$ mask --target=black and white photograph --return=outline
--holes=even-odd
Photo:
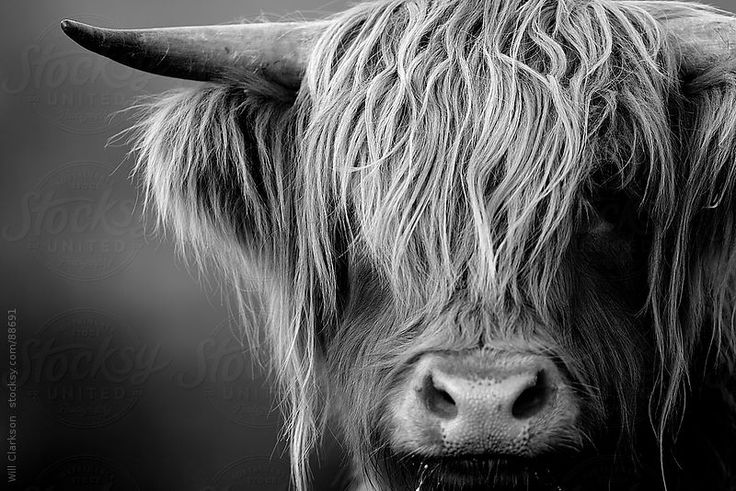
[[[0,490],[35,491],[736,491],[736,0],[703,3],[662,0],[6,0],[0,4],[0,290],[5,327],[0,343],[0,436],[4,469]]]

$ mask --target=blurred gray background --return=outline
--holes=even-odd
[[[1,337],[3,383],[0,428],[4,456],[8,449],[9,413],[16,414],[16,489],[288,490],[288,459],[278,441],[280,418],[262,371],[252,365],[252,355],[231,335],[224,299],[213,283],[198,277],[179,260],[170,241],[145,230],[135,185],[128,178],[131,168],[125,145],[105,146],[108,139],[131,124],[128,116],[109,116],[134,104],[139,97],[183,86],[184,82],[141,74],[105,61],[77,47],[57,27],[64,17],[115,27],[145,27],[219,23],[240,19],[314,19],[345,8],[346,1],[300,0],[130,0],[126,1],[98,0],[32,1],[6,0],[0,3],[0,143],[2,166],[0,181],[0,245],[2,265],[0,291],[3,309],[16,311],[19,337],[16,356],[22,368],[16,387],[18,408],[11,410],[5,400],[13,395],[8,385],[11,344],[5,331]],[[337,488],[332,483],[340,467],[341,453],[328,440],[321,459],[312,463],[317,490]],[[722,0],[716,4],[734,12],[734,0]]]

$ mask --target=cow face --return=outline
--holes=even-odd
[[[427,486],[546,486],[560,478],[559,464],[572,462],[569,454],[590,449],[613,453],[624,429],[634,425],[637,406],[645,407],[654,375],[645,360],[655,349],[655,334],[646,313],[648,252],[652,247],[651,218],[637,208],[647,193],[641,179],[659,162],[669,160],[670,122],[668,98],[676,91],[659,58],[655,28],[630,11],[610,26],[615,32],[638,32],[634,40],[610,38],[610,51],[592,51],[575,41],[581,30],[573,20],[554,23],[555,8],[531,14],[550,38],[544,42],[538,26],[520,30],[516,18],[498,5],[464,3],[442,13],[441,25],[407,8],[374,20],[372,10],[328,43],[344,52],[320,52],[307,75],[302,109],[303,159],[316,167],[306,169],[305,202],[321,205],[305,222],[308,237],[331,237],[331,258],[315,257],[312,264],[336,265],[325,277],[337,279],[327,302],[333,313],[321,328],[319,341],[334,406],[346,437],[381,489],[415,488],[420,480]],[[312,243],[309,251],[324,251],[324,245]],[[632,41],[640,47],[636,54],[629,51]]]
[[[697,362],[703,330],[719,343],[718,364],[729,363],[734,338],[730,324],[732,218],[729,205],[734,180],[730,146],[734,130],[726,109],[736,103],[727,71],[711,62],[725,47],[711,37],[733,28],[729,18],[705,8],[653,3],[448,1],[367,3],[318,25],[252,27],[200,28],[190,37],[214,43],[199,52],[179,30],[172,62],[140,65],[157,73],[218,82],[214,85],[168,95],[148,107],[132,134],[147,195],[161,218],[201,261],[214,261],[235,288],[257,286],[262,293],[263,327],[288,408],[293,470],[299,486],[304,486],[305,460],[321,422],[337,427],[354,461],[356,482],[379,489],[595,489],[607,486],[626,490],[647,480],[645,465],[667,468],[661,448],[670,443],[668,426],[681,403],[688,369]],[[88,47],[93,39],[122,37],[126,47],[147,42],[146,53],[170,52],[171,32],[100,32],[67,23]],[[107,55],[132,65],[141,58],[108,48]],[[245,49],[226,44],[256,38]],[[308,50],[306,61],[285,52]],[[293,80],[305,71],[298,92]]]

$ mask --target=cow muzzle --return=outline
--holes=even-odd
[[[422,355],[405,380],[391,408],[393,425],[391,438],[393,449],[398,452],[429,457],[536,457],[553,451],[558,446],[567,449],[578,447],[582,436],[576,426],[579,410],[575,394],[561,372],[549,358],[537,355],[495,349],[461,353],[433,352]]]

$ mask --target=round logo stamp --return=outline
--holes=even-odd
[[[106,459],[94,456],[81,455],[65,458],[54,463],[43,470],[26,491],[61,490],[94,489],[114,491],[134,491],[140,489],[139,485],[129,471],[120,465]]]
[[[199,391],[218,412],[237,424],[252,428],[273,428],[280,424],[268,383],[245,344],[238,341],[226,322],[220,325],[205,339],[199,343],[196,352],[197,363],[194,369],[177,371],[173,376],[174,383],[182,389]]]
[[[151,375],[165,369],[167,364],[162,358],[160,346],[143,343],[129,328],[110,316],[93,310],[74,310],[53,318],[32,337],[23,343],[20,392],[29,405],[39,405],[54,420],[72,428],[98,428],[114,423],[130,412],[143,394],[145,385]]]
[[[228,465],[215,475],[212,480],[203,487],[201,491],[288,491],[290,482],[290,468],[287,461],[262,457],[247,457],[239,460]]]
[[[37,39],[22,51],[17,66],[5,71],[8,75],[0,76],[0,90],[12,95],[17,95],[26,101],[40,116],[66,131],[75,134],[92,134],[101,132],[109,126],[111,114],[134,105],[151,79],[149,75],[116,63],[96,54],[92,53],[77,45],[62,32],[58,22],[54,22],[45,29]],[[101,26],[114,25],[111,21],[97,16],[81,14],[70,16],[84,22]]]
[[[76,162],[55,169],[43,178],[32,191],[23,196],[17,223],[5,226],[2,230],[2,237],[9,242],[24,241],[33,254],[50,270],[66,278],[77,280],[97,280],[106,278],[120,271],[130,264],[144,243],[144,228],[134,208],[134,192],[128,179],[113,172],[108,166],[93,162]]]

